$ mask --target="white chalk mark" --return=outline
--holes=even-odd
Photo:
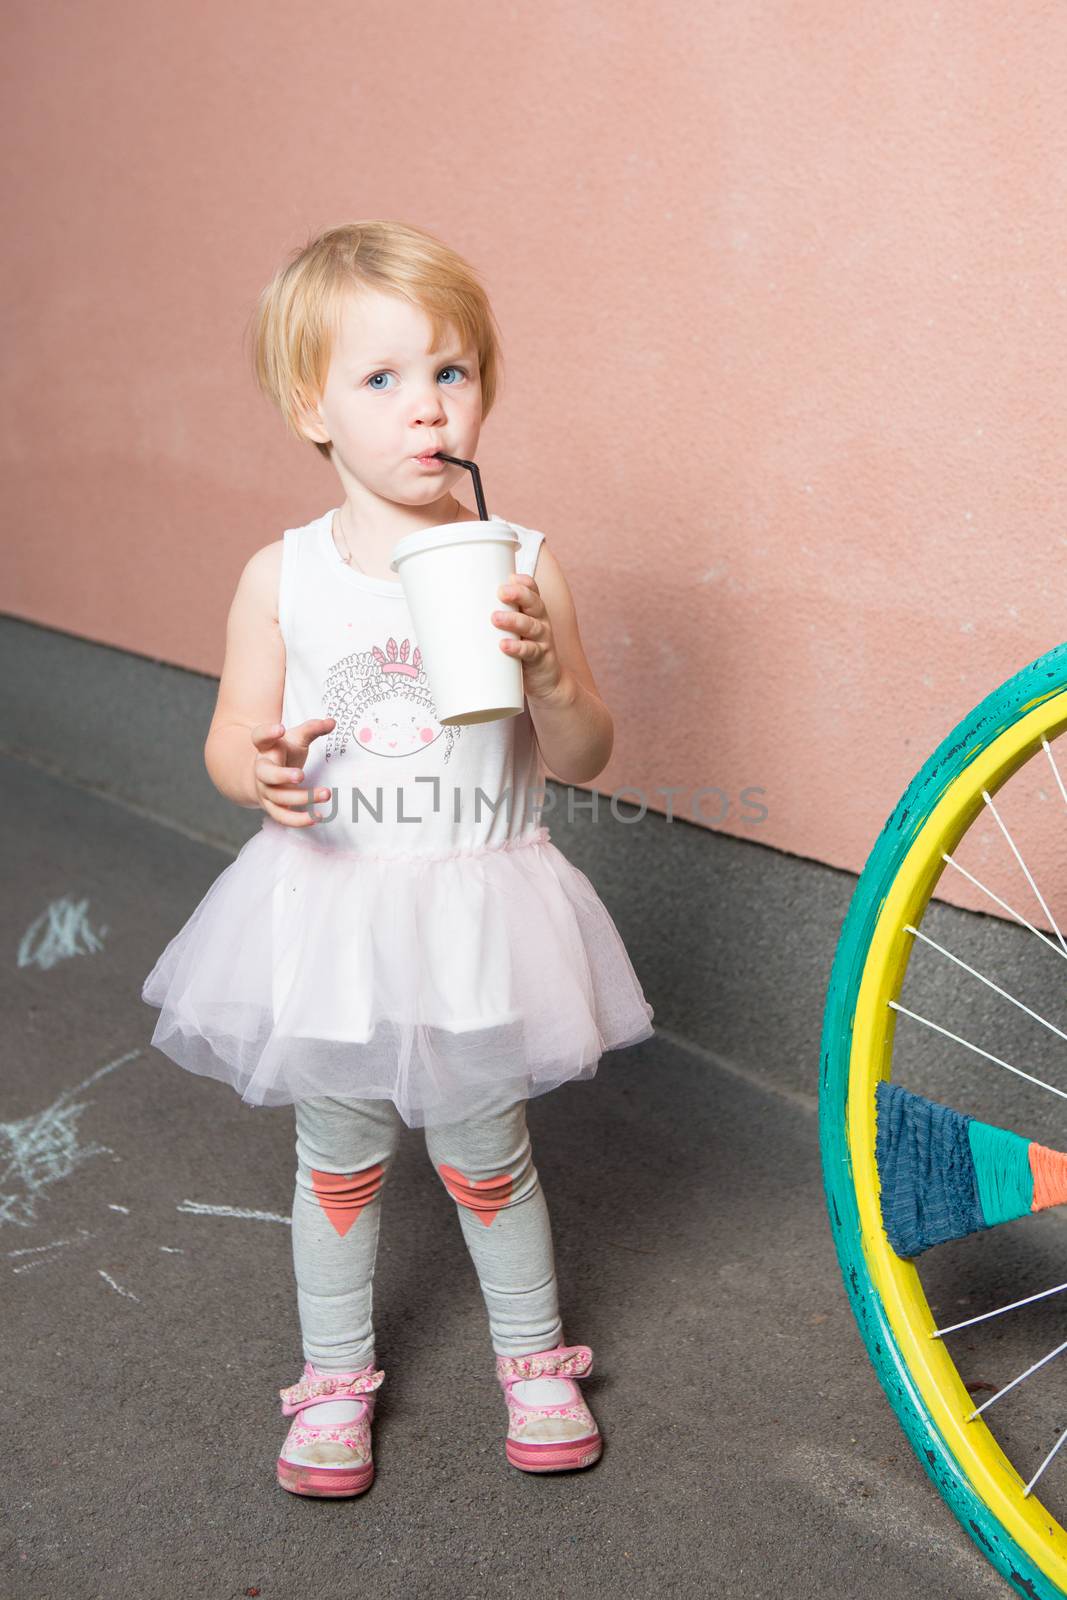
[[[36,1255],[38,1259],[26,1262],[12,1270],[16,1273],[21,1273],[59,1259],[58,1252],[71,1244],[81,1244],[97,1236],[85,1228],[80,1228],[79,1232],[83,1237],[76,1240],[57,1240],[44,1245],[16,1249],[7,1252],[8,1257],[12,1259],[23,1256]],[[50,1253],[44,1256],[45,1251]]]
[[[102,935],[108,931],[105,925],[95,934],[86,918],[88,899],[76,902],[65,896],[50,904],[28,928],[19,945],[17,964],[20,968],[34,964],[48,971],[62,960],[85,953],[93,953],[103,947]]]
[[[177,1206],[177,1210],[191,1214],[202,1215],[213,1215],[256,1220],[267,1220],[291,1225],[291,1217],[268,1212],[222,1205],[213,1205],[185,1200]]]
[[[103,1277],[116,1292],[139,1303],[140,1303],[139,1297],[118,1284],[111,1278],[109,1274],[102,1269],[97,1269],[100,1276]]]
[[[129,1215],[129,1207],[115,1203],[109,1203],[109,1209],[125,1214]]]
[[[15,1258],[26,1255],[64,1247],[75,1241],[67,1240],[57,1240],[46,1244],[30,1247],[23,1247],[6,1252],[9,1258]]]
[[[46,1110],[16,1122],[0,1123],[0,1227],[6,1222],[29,1227],[37,1218],[38,1202],[47,1186],[71,1175],[82,1164],[96,1155],[115,1154],[110,1146],[78,1144],[78,1120],[90,1102],[74,1099],[95,1081],[144,1054],[136,1048],[109,1062],[75,1085],[63,1091]]]
[[[159,1246],[160,1251],[167,1253],[185,1253],[184,1249],[173,1247]]]
[[[57,1254],[51,1253],[46,1256],[43,1252],[56,1252],[65,1248],[72,1243],[79,1244],[96,1236],[88,1230],[80,1227],[79,1232],[83,1237],[78,1240],[62,1239],[31,1247],[23,1247],[5,1252],[10,1259],[33,1255],[39,1258],[25,1263],[13,1269],[15,1273],[23,1272],[41,1265],[45,1265],[58,1258]]]

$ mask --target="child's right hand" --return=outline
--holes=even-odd
[[[334,728],[335,718],[309,719],[287,731],[282,724],[257,724],[250,731],[256,753],[253,762],[253,780],[258,803],[268,815],[287,826],[306,827],[324,819],[312,811],[293,809],[308,806],[310,802],[330,799],[330,788],[310,789],[298,786],[304,778],[304,769],[311,741]]]

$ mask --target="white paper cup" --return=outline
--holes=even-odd
[[[485,722],[522,713],[525,704],[521,662],[500,649],[500,641],[513,636],[493,624],[492,612],[510,608],[497,592],[515,569],[515,557],[521,542],[507,521],[493,515],[486,521],[451,523],[420,530],[401,539],[394,547],[390,568],[399,573],[440,724],[462,725]]]

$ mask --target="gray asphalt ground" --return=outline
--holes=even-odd
[[[606,1437],[602,1460],[587,1471],[534,1477],[509,1467],[485,1311],[451,1200],[430,1167],[419,1130],[406,1134],[386,1190],[375,1295],[378,1362],[386,1370],[374,1430],[376,1481],[363,1497],[331,1502],[292,1497],[274,1483],[274,1461],[287,1429],[276,1394],[302,1370],[288,1227],[294,1164],[291,1110],[246,1108],[228,1086],[189,1075],[147,1045],[156,1014],[139,999],[142,976],[231,857],[20,761],[4,760],[2,1199],[4,1399],[2,1596],[15,1600],[349,1596],[554,1600],[567,1596],[982,1597],[1009,1593],[943,1504],[910,1450],[868,1364],[845,1297],[823,1208],[815,1099],[690,1047],[664,1024],[648,1044],[603,1058],[597,1077],[534,1100],[528,1110],[535,1157],[552,1216],[566,1340],[591,1344],[596,1369],[581,1385]],[[813,1085],[823,993],[803,997]]]

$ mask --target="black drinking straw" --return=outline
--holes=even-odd
[[[489,520],[484,499],[479,470],[475,462],[452,457],[439,451],[435,453],[438,458],[463,467],[470,471],[472,476],[475,494],[480,518],[483,522]]]

